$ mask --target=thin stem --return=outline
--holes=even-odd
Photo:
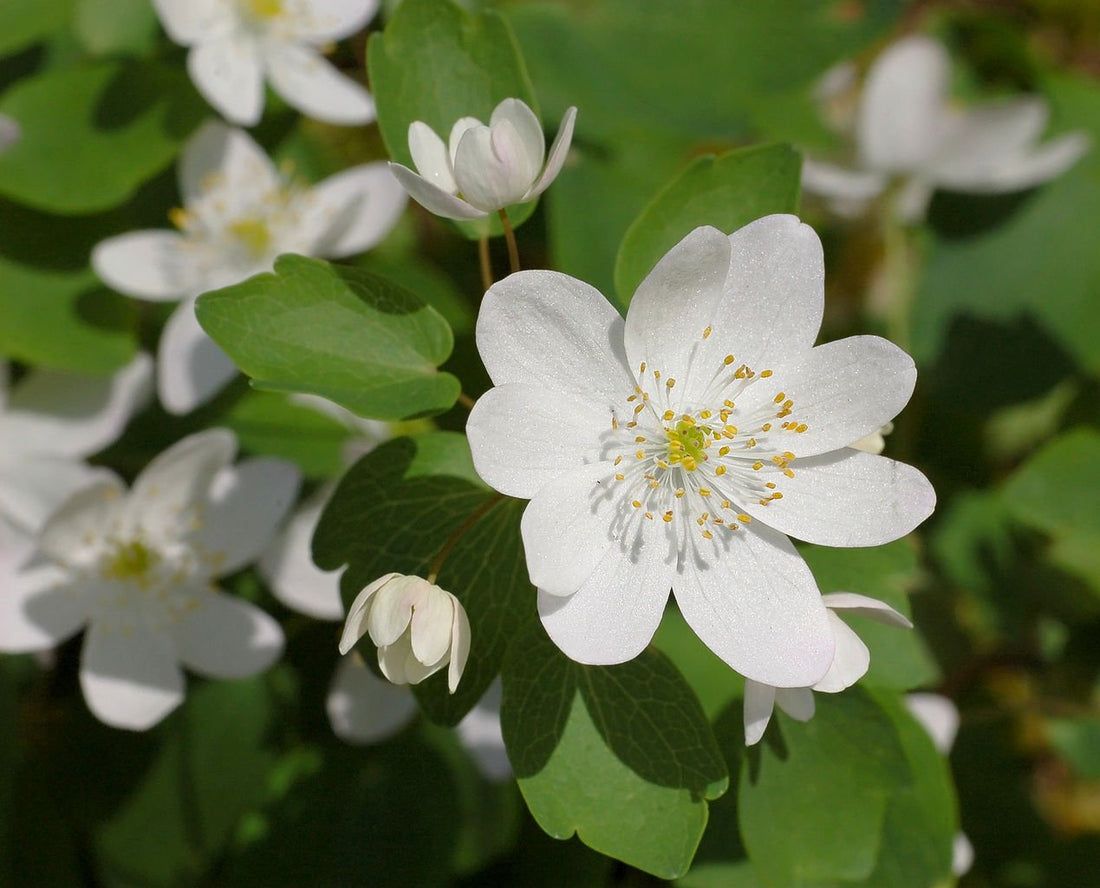
[[[503,495],[497,493],[475,510],[467,519],[448,539],[444,544],[432,565],[426,578],[429,583],[434,584],[446,559],[459,540],[493,507],[504,499]]]
[[[475,403],[474,399],[462,392],[460,392],[457,399],[457,402],[468,409],[472,409]]]
[[[488,235],[480,237],[478,244],[478,253],[481,272],[483,291],[487,291],[493,283],[493,276],[491,264]]]
[[[510,269],[512,273],[518,272],[520,269],[519,255],[514,233],[506,209],[503,208],[499,210],[499,217],[501,221],[508,250]]]

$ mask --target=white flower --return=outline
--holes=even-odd
[[[903,536],[932,512],[935,494],[922,474],[904,464],[847,448],[897,414],[909,398],[917,375],[911,358],[878,336],[858,336],[812,348],[823,314],[823,258],[817,235],[793,216],[769,216],[726,236],[712,227],[697,228],[667,254],[636,290],[625,322],[599,292],[578,280],[550,271],[522,271],[492,286],[484,298],[476,330],[479,351],[495,386],[477,402],[466,425],[476,469],[487,484],[507,495],[531,499],[521,525],[529,575],[539,590],[538,608],[548,634],[568,656],[583,663],[608,664],[630,660],[646,646],[660,621],[671,587],[686,622],[719,657],[744,676],[778,687],[803,687],[819,681],[834,659],[833,631],[813,577],[785,534],[828,546],[871,546]]]
[[[469,654],[470,628],[465,610],[455,596],[419,577],[390,573],[372,582],[358,594],[349,611],[339,646],[340,652],[344,655],[366,634],[377,648],[379,667],[387,679],[395,684],[416,684],[443,668],[448,667],[448,687],[451,693],[456,690]]]
[[[100,720],[123,729],[144,730],[160,721],[185,698],[182,664],[209,677],[242,677],[264,670],[281,652],[283,639],[279,624],[254,605],[220,593],[213,580],[242,568],[260,555],[294,498],[299,476],[290,464],[270,459],[253,459],[231,467],[236,445],[232,433],[216,429],[187,437],[154,459],[136,479],[129,492],[118,478],[106,477],[74,495],[48,520],[39,539],[39,553],[26,564],[27,579],[9,590],[18,624],[4,627],[3,645],[8,651],[52,647],[86,626],[79,677],[87,704]]]
[[[171,40],[191,48],[187,60],[188,71],[198,90],[228,121],[248,126],[258,124],[263,110],[265,78],[290,105],[318,120],[347,125],[368,123],[376,117],[373,99],[364,87],[341,74],[322,57],[321,47],[359,32],[376,13],[379,0],[153,0],[158,15]]]
[[[855,449],[874,454],[881,454],[885,448],[885,436],[890,434],[893,430],[894,426],[893,422],[888,422],[884,426],[861,439],[848,445]]]
[[[182,301],[165,326],[159,348],[158,394],[165,407],[173,413],[186,413],[215,395],[237,372],[229,358],[208,338],[194,317],[194,298],[202,292],[237,283],[254,274],[271,270],[275,257],[284,252],[331,258],[363,252],[381,241],[393,227],[404,208],[407,198],[382,162],[347,169],[309,188],[287,180],[247,133],[216,123],[207,123],[186,144],[179,165],[179,187],[184,207],[171,215],[179,231],[144,230],[113,237],[98,244],[91,255],[94,269],[107,284],[126,295],[153,301]]]
[[[6,363],[0,362],[0,522],[6,521],[28,533],[36,533],[50,514],[73,493],[102,475],[102,470],[90,467],[83,460],[117,440],[133,413],[144,405],[150,393],[152,362],[143,352],[111,376],[95,376],[42,369],[31,370],[8,391]]]
[[[21,137],[22,133],[21,128],[16,120],[6,115],[0,114],[0,152],[3,152],[17,142]]]
[[[811,686],[799,688],[778,688],[748,679],[745,684],[744,713],[745,743],[751,746],[760,740],[769,722],[775,705],[796,720],[807,721],[813,716],[815,709],[812,691],[835,693],[850,687],[866,673],[870,663],[870,652],[854,631],[836,614],[836,610],[845,610],[898,628],[912,628],[911,622],[903,615],[883,602],[854,593],[840,592],[823,596],[835,642],[835,651],[833,661],[827,673],[817,682]]]
[[[940,694],[922,692],[907,694],[906,704],[910,712],[928,733],[937,750],[944,756],[948,755],[956,737],[959,725],[959,713],[953,702],[948,698]],[[968,872],[973,865],[974,857],[974,849],[968,837],[961,831],[955,835],[952,852],[952,874],[958,877]]]
[[[461,118],[452,127],[448,145],[425,123],[416,120],[410,125],[408,135],[409,147],[417,172],[397,163],[390,163],[393,173],[412,197],[429,211],[446,218],[464,220],[481,218],[509,206],[532,200],[544,191],[559,173],[569,148],[576,115],[576,107],[568,108],[547,158],[542,129],[533,111],[520,99],[510,98],[503,101],[493,110],[488,127],[473,116]]]
[[[310,552],[311,539],[328,494],[323,492],[298,511],[285,530],[263,556],[259,564],[260,572],[277,598],[292,609],[318,619],[343,621],[345,615],[339,589],[340,571],[322,571],[314,565]],[[353,654],[341,659],[333,676],[326,700],[326,709],[333,731],[345,742],[356,744],[377,743],[394,736],[412,721],[417,711],[415,698],[406,686],[379,680],[358,655]],[[501,688],[498,681],[493,683],[482,698],[456,727],[459,740],[472,757],[483,775],[491,780],[504,780],[512,774],[504,747],[500,721]]]
[[[1047,103],[1039,96],[984,103],[962,109],[949,100],[950,60],[942,44],[925,36],[910,36],[895,43],[879,56],[868,72],[856,114],[854,134],[858,156],[858,169],[846,169],[808,157],[803,167],[803,187],[829,199],[837,210],[847,215],[861,211],[866,202],[878,196],[896,177],[903,180],[896,207],[903,220],[914,221],[922,217],[935,188],[974,193],[996,193],[1026,189],[1056,177],[1073,165],[1088,150],[1089,140],[1083,133],[1073,132],[1039,145],[1049,115]]]

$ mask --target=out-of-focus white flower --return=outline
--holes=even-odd
[[[950,60],[943,45],[926,36],[910,36],[893,44],[879,56],[867,74],[855,119],[856,169],[847,169],[809,157],[804,162],[802,184],[806,190],[827,197],[838,212],[853,216],[897,179],[901,180],[896,209],[902,219],[913,222],[922,218],[934,189],[941,188],[970,193],[998,193],[1026,189],[1056,177],[1073,165],[1089,148],[1089,138],[1076,131],[1039,144],[1050,113],[1045,100],[1032,96],[960,107],[949,99]],[[827,89],[831,103],[835,89]]]
[[[532,200],[547,188],[560,171],[570,145],[576,114],[576,107],[568,108],[547,158],[543,132],[534,112],[520,99],[508,98],[495,107],[488,126],[472,116],[461,118],[452,127],[448,145],[425,123],[416,120],[410,125],[408,135],[409,146],[417,172],[397,163],[390,164],[393,173],[412,197],[429,211],[446,218],[464,220],[481,218],[509,206]]]
[[[0,114],[0,152],[4,151],[19,140],[22,134],[21,128],[16,120],[6,115]]]
[[[264,80],[292,106],[317,120],[346,125],[369,123],[376,117],[373,99],[364,87],[340,73],[322,57],[322,47],[359,32],[376,13],[379,0],[154,0],[154,5],[165,30],[174,42],[190,47],[187,64],[191,78],[206,100],[231,122],[251,127],[260,121],[264,104]]]
[[[203,292],[236,283],[254,274],[271,270],[276,256],[287,252],[332,259],[362,252],[379,243],[394,226],[406,203],[406,196],[382,161],[353,167],[310,187],[287,180],[248,134],[219,123],[207,123],[186,144],[178,167],[179,187],[184,207],[171,215],[178,231],[144,230],[113,237],[98,244],[92,252],[92,266],[108,285],[127,295],[152,301],[182,301],[165,326],[159,349],[158,392],[163,405],[172,413],[186,413],[215,395],[237,372],[232,362],[199,326],[194,313],[194,299]]]
[[[87,704],[100,720],[123,729],[144,730],[159,722],[185,698],[183,666],[210,677],[243,677],[263,670],[282,652],[283,638],[279,624],[257,607],[219,592],[213,581],[248,564],[266,547],[295,496],[299,475],[291,464],[271,459],[253,459],[231,467],[237,444],[231,432],[216,429],[187,437],[151,461],[128,491],[119,479],[107,476],[73,495],[47,522],[40,536],[38,554],[27,561],[19,581],[7,590],[6,621],[0,639],[5,650],[22,651],[54,646],[86,626],[79,677]]]
[[[378,664],[384,676],[395,684],[416,684],[445,667],[448,671],[448,687],[451,693],[456,690],[468,657],[470,645],[470,626],[463,606],[454,595],[420,577],[391,573],[372,582],[358,594],[349,611],[339,645],[340,653],[345,654],[366,634],[378,649]]]
[[[394,735],[411,722],[417,711],[415,698],[407,687],[378,679],[360,657],[354,654],[341,659],[333,676],[326,701],[326,709],[333,731],[344,741],[355,744],[378,743]],[[260,561],[260,570],[275,596],[290,608],[320,620],[343,620],[344,612],[339,589],[340,571],[323,572],[313,564],[309,545],[328,493],[323,492],[299,511]],[[459,740],[473,758],[482,774],[490,780],[503,780],[511,775],[500,726],[500,681],[493,684],[479,702],[456,727]]]
[[[153,361],[142,352],[114,375],[95,376],[42,369],[32,370],[9,389],[7,383],[7,364],[0,362],[0,521],[6,521],[30,534],[37,532],[49,514],[76,491],[102,475],[102,470],[89,467],[83,460],[117,440],[133,413],[149,398]]]
[[[663,615],[671,587],[686,622],[721,659],[748,678],[778,687],[807,687],[824,677],[834,659],[834,635],[814,578],[786,535],[833,547],[878,545],[906,534],[931,513],[936,498],[926,478],[912,467],[848,447],[898,414],[916,383],[913,361],[895,345],[875,336],[859,336],[813,347],[822,319],[824,271],[821,245],[815,233],[793,216],[768,216],[728,236],[710,227],[698,228],[671,250],[637,288],[625,321],[600,293],[578,280],[550,271],[521,271],[492,286],[484,297],[476,329],[478,349],[494,385],[474,406],[466,425],[475,467],[487,484],[507,495],[530,499],[520,526],[531,580],[539,588],[538,610],[549,635],[568,656],[582,663],[607,664],[630,660],[647,646]]]
[[[950,699],[940,694],[924,692],[907,694],[906,703],[910,712],[929,734],[937,750],[944,756],[948,755],[956,737],[960,721],[958,709]],[[974,857],[974,848],[965,833],[960,832],[955,835],[952,852],[952,871],[955,876],[962,876],[972,868]]]
[[[912,623],[903,615],[885,603],[856,593],[838,592],[822,596],[836,643],[832,665],[822,679],[811,686],[800,688],[778,688],[748,679],[745,684],[744,713],[745,742],[751,746],[761,740],[776,705],[790,716],[800,721],[807,721],[814,715],[815,707],[812,691],[837,693],[851,686],[867,672],[870,664],[870,651],[855,632],[835,612],[841,609],[898,628],[912,628]]]

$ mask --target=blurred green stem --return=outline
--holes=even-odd
[[[513,229],[510,222],[506,209],[503,208],[499,210],[499,217],[501,221],[508,251],[511,274],[520,270],[520,266],[518,250]]]
[[[478,251],[482,282],[483,292],[488,290],[493,283],[493,279],[489,247],[488,235],[484,235],[479,239],[478,246]]]

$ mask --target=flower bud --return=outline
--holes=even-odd
[[[351,606],[339,645],[340,653],[345,654],[366,634],[377,647],[379,666],[384,676],[394,684],[416,684],[443,668],[448,666],[448,687],[451,694],[456,690],[468,657],[470,645],[470,626],[465,610],[455,596],[420,577],[390,573],[374,581],[360,592]]]

